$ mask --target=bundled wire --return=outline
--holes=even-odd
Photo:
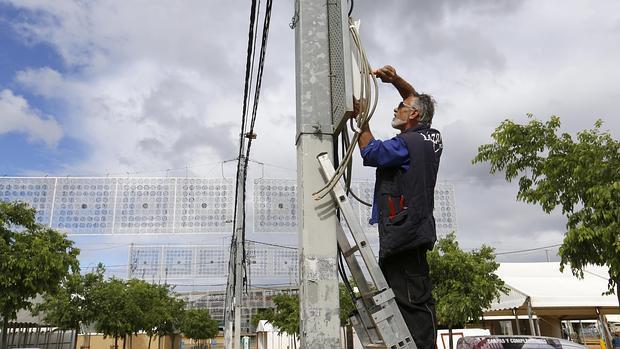
[[[372,70],[362,45],[357,26],[350,17],[349,20],[349,30],[358,53],[360,68],[360,88],[359,113],[356,117],[349,120],[350,127],[353,132],[353,137],[349,140],[346,128],[343,132],[343,145],[347,147],[342,159],[336,170],[335,174],[322,189],[312,194],[315,200],[319,200],[326,196],[333,189],[336,184],[345,173],[350,171],[352,164],[352,156],[359,138],[362,127],[368,123],[374,114],[378,101],[378,83],[376,77],[372,74]],[[345,176],[347,183],[346,187],[349,191],[351,176]]]
[[[237,166],[237,173],[241,168],[241,158],[244,148],[244,133],[246,126],[247,112],[252,81],[254,66],[255,45],[257,38],[257,22],[256,20],[260,6],[258,0],[252,0],[250,12],[250,16],[248,37],[244,87],[244,95],[241,120],[241,128],[239,148],[239,154]],[[241,271],[236,270],[235,264],[238,244],[237,243],[239,238],[236,233],[238,223],[235,218],[233,222],[233,235],[231,239],[229,266],[228,265],[229,272],[226,289],[227,293],[225,300],[225,319],[229,321],[229,314],[231,307],[236,280],[234,274]],[[237,203],[240,198],[239,188],[241,184],[238,175],[235,186],[234,209],[233,217],[237,217]]]
[[[245,77],[244,91],[239,149],[239,154],[237,158],[237,175],[234,208],[234,217],[237,218],[238,203],[241,202],[241,212],[245,212],[245,183],[247,179],[247,168],[254,131],[262,80],[272,4],[272,0],[267,0],[262,31],[262,38],[256,77],[254,81],[254,69],[256,54],[256,46],[259,25],[257,20],[260,10],[260,0],[252,0],[250,16]],[[238,222],[235,218],[233,225],[233,236],[231,240],[231,257],[229,261],[229,276],[227,284],[227,293],[225,309],[229,311],[233,289],[241,285],[236,285],[236,278],[230,274],[243,273],[243,282],[247,287],[248,281],[243,267],[246,263],[245,234],[245,221]],[[235,263],[238,252],[242,254],[242,270],[237,270]],[[248,119],[249,105],[252,105],[250,121]],[[251,94],[253,82],[255,82],[253,99]],[[236,234],[240,225],[241,234]],[[243,191],[239,190],[243,183]],[[239,174],[243,171],[243,177]]]

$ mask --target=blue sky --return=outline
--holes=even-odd
[[[0,175],[88,175],[199,176],[210,178],[221,176],[220,162],[235,158],[242,97],[249,7],[229,0],[191,1],[33,1],[0,0],[0,94]],[[450,181],[456,186],[458,237],[465,249],[490,244],[500,252],[561,243],[566,220],[558,213],[544,214],[539,208],[515,201],[516,187],[488,174],[488,167],[470,165],[478,146],[490,141],[490,134],[504,118],[524,122],[528,112],[542,119],[559,114],[565,130],[572,132],[592,126],[598,117],[617,136],[620,125],[617,102],[620,98],[620,2],[613,0],[591,2],[575,1],[384,0],[379,8],[376,2],[355,2],[354,16],[361,19],[361,37],[372,66],[391,64],[420,91],[432,94],[438,102],[433,126],[442,131],[445,147],[438,179]],[[264,175],[268,178],[295,178],[295,172],[279,168],[296,168],[295,125],[294,31],[288,29],[293,12],[293,0],[274,3],[258,118],[251,157],[267,164]],[[399,97],[391,87],[380,85],[379,105],[371,124],[375,137],[385,139],[394,136],[389,120]],[[362,167],[356,152],[354,163],[356,179],[372,179],[373,171]],[[295,245],[297,236],[275,236],[258,238]],[[545,260],[545,252],[515,256],[512,260]],[[261,166],[254,166],[249,178],[263,175]],[[229,165],[226,176],[234,174]]]
[[[16,8],[7,4],[0,3],[0,61],[0,90],[8,89],[12,91],[14,95],[21,96],[26,100],[30,108],[38,115],[45,118],[54,118],[62,125],[66,108],[62,101],[42,97],[22,86],[16,81],[17,73],[24,70],[48,67],[65,74],[67,70],[61,58],[53,47],[42,41],[28,40],[16,30],[15,25],[25,18],[36,18],[31,11]],[[30,140],[27,132],[16,130],[0,134],[0,156],[3,160],[0,169],[1,175],[19,175],[57,173],[62,172],[64,165],[78,160],[84,156],[86,152],[85,146],[69,135],[63,136],[55,146],[48,146],[40,140]]]

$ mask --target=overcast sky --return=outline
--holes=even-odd
[[[185,176],[219,177],[222,170],[218,162],[236,157],[241,111],[250,1],[76,1],[0,0],[0,175],[104,175]],[[562,239],[565,222],[560,214],[545,215],[538,207],[515,202],[516,186],[504,182],[501,176],[489,176],[487,166],[470,164],[478,146],[490,141],[490,133],[506,117],[524,123],[528,112],[543,120],[558,114],[567,132],[590,128],[599,117],[617,138],[620,125],[618,114],[620,95],[620,1],[498,1],[462,0],[410,1],[406,0],[356,1],[352,15],[361,20],[361,35],[369,60],[374,67],[390,64],[419,90],[433,95],[437,102],[434,126],[442,132],[445,146],[438,179],[452,182],[456,188],[458,237],[463,248],[474,248],[485,242],[501,252],[558,244]],[[274,178],[295,178],[295,120],[294,31],[289,28],[294,6],[292,0],[276,0],[274,4],[263,83],[252,158],[266,163],[264,176]],[[388,84],[380,87],[380,104],[371,125],[377,138],[390,138],[396,133],[389,126],[398,95]],[[498,256],[500,261],[545,261],[545,250]],[[106,246],[105,237],[81,239],[87,257],[89,246]],[[356,152],[356,179],[372,178],[372,170],[360,168]],[[234,164],[223,166],[225,176],[234,176]],[[556,249],[550,249],[550,258],[557,261]],[[262,169],[254,167],[252,175],[259,175]],[[294,245],[294,235],[283,240]],[[219,244],[225,237],[213,237]],[[113,256],[112,249],[103,252]]]

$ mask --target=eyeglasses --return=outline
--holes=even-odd
[[[400,109],[406,107],[412,109],[417,110],[416,108],[410,105],[408,105],[401,101],[399,104],[397,109]]]

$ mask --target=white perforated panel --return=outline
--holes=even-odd
[[[254,179],[254,228],[255,232],[280,232],[293,233],[297,232],[297,220],[296,181],[285,179],[261,179]]]
[[[257,179],[255,183],[255,191],[254,224],[256,232],[287,232],[292,233],[296,232],[297,211],[293,209],[295,204],[296,190],[296,184],[295,180]],[[435,195],[435,205],[434,216],[436,220],[437,231],[438,235],[442,236],[452,231],[456,231],[456,213],[454,197],[454,185],[444,182],[440,182],[436,184]],[[349,194],[350,201],[361,225],[367,234],[377,234],[377,226],[368,224],[372,213],[372,207],[361,204]],[[353,181],[350,188],[361,200],[372,204],[374,196],[374,181]]]
[[[54,202],[55,210],[52,220],[52,227],[61,230],[72,233],[113,233],[114,201],[117,180],[105,178],[59,178],[56,187],[56,193]]]
[[[234,182],[224,179],[179,179],[177,184],[176,205],[175,217],[176,215],[175,231],[180,232],[199,232],[203,231],[218,232],[231,232],[234,209]]]
[[[372,204],[374,195],[374,181],[354,181],[352,184],[352,189],[355,194],[359,198],[367,203]],[[376,234],[377,230],[376,225],[370,225],[369,222],[372,212],[372,208],[360,203],[352,197],[352,201],[355,202],[355,207],[359,213],[360,222],[362,227],[366,229],[367,233],[372,233]]]
[[[224,248],[221,246],[197,246],[197,266],[196,277],[221,277],[228,274],[228,263],[230,254],[228,248]]]
[[[248,245],[247,254],[251,278],[266,278],[271,277],[289,279],[294,281],[297,280],[298,270],[298,254],[296,249],[260,244],[252,243]]]
[[[436,184],[434,196],[435,196],[435,204],[434,217],[435,217],[437,233],[438,237],[443,236],[449,233],[457,230],[456,215],[456,208],[454,194],[454,185],[447,183],[441,182]]]
[[[167,247],[164,251],[164,259],[163,272],[165,277],[176,278],[191,277],[193,274],[193,249],[190,247],[182,248],[184,247]]]
[[[225,278],[228,272],[228,267],[229,251],[228,246],[200,245],[188,246],[186,245],[180,246],[131,245],[130,250],[130,263],[128,271],[130,277],[142,278],[147,280],[154,279],[158,279],[167,280],[171,279],[204,278]]]
[[[35,219],[38,224],[42,224],[49,225],[52,212],[52,204],[55,178],[22,178],[4,177],[0,179],[0,200],[8,202],[11,201],[19,201],[28,203],[32,207],[36,209]]]
[[[130,249],[130,264],[128,276],[148,280],[159,278],[162,258],[162,247],[138,247],[132,246]]]
[[[116,213],[114,229],[114,233],[172,233],[174,185],[175,179],[163,178],[119,178],[118,190],[116,200]]]

